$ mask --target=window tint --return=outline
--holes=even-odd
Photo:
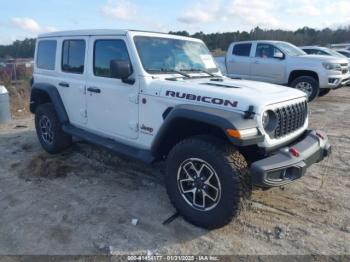
[[[116,60],[130,61],[127,49],[124,41],[120,40],[98,40],[95,42],[94,53],[94,73],[96,76],[112,78],[110,69],[111,61]]]
[[[248,43],[246,44],[236,44],[233,49],[233,55],[242,56],[250,57],[248,56],[250,56],[250,52],[251,50],[252,44]]]
[[[302,50],[308,54],[314,54],[313,50],[308,49],[304,49]]]
[[[274,58],[276,53],[281,53],[281,51],[279,49],[272,45],[268,44],[258,44],[257,46],[256,57],[263,58]]]
[[[38,43],[37,59],[37,67],[41,69],[54,70],[55,68],[56,51],[57,45],[57,41],[53,40],[43,40]]]
[[[329,55],[327,56],[331,55],[326,52],[321,50],[317,50],[319,51],[314,54],[323,55]]]
[[[72,73],[82,74],[84,72],[85,52],[85,41],[83,40],[66,40],[63,42],[62,59],[62,71]]]
[[[318,55],[330,55],[324,51],[316,49],[304,49],[304,50],[307,54]]]
[[[350,58],[350,53],[349,53],[342,51],[338,51],[339,53],[349,58]]]

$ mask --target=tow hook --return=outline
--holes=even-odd
[[[292,147],[292,148],[289,149],[289,152],[295,157],[299,157],[300,156],[300,152],[296,149]]]

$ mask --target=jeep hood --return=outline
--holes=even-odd
[[[263,111],[266,106],[291,100],[301,98],[306,98],[305,93],[291,88],[267,83],[244,80],[236,80],[225,77],[223,77],[221,81],[208,78],[194,79],[178,79],[173,81],[164,79],[155,79],[151,85],[160,91],[160,95],[166,98],[179,100],[179,103],[197,104],[201,104],[205,106],[211,106],[224,108],[227,110],[232,110],[247,111],[250,106],[254,106],[254,111],[258,114]],[[232,101],[236,106],[228,106],[224,104],[204,103],[198,96],[208,98],[217,99],[217,101],[226,100]]]

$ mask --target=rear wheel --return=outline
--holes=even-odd
[[[309,76],[301,76],[292,81],[291,86],[292,87],[304,92],[307,94],[308,98],[309,101],[313,101],[318,95],[320,91],[319,85],[318,81],[314,78]]]
[[[49,153],[53,154],[62,152],[65,149],[69,147],[72,143],[72,138],[69,134],[64,133],[61,127],[61,124],[58,118],[54,106],[50,103],[40,105],[37,109],[35,113],[35,123],[37,135],[40,142],[43,148]]]
[[[166,182],[167,192],[172,203],[179,213],[188,221],[194,225],[209,229],[218,228],[228,224],[238,213],[242,204],[241,201],[244,196],[250,195],[251,188],[247,164],[243,156],[232,146],[220,140],[217,140],[210,137],[194,137],[183,141],[176,145],[171,151],[168,157],[167,163]]]
[[[319,97],[321,97],[327,95],[329,92],[330,94],[331,89],[321,89],[319,93]]]

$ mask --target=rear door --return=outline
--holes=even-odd
[[[57,70],[59,75],[56,84],[66,109],[71,124],[78,126],[85,126],[87,121],[86,116],[86,96],[85,92],[87,73],[87,60],[86,58],[88,50],[88,43],[89,37],[70,37],[68,38],[60,38],[59,45],[60,55],[58,58],[60,62]]]
[[[251,79],[253,80],[273,83],[280,84],[285,84],[286,62],[285,58],[275,58],[277,53],[282,53],[278,48],[273,45],[265,43],[258,43],[256,46],[255,52],[251,67]]]
[[[238,43],[233,45],[233,47],[229,49],[226,60],[227,71],[227,75],[230,77],[240,78],[245,79],[249,79],[250,77],[250,69],[251,59],[250,54],[251,56],[252,43]]]
[[[129,84],[125,83],[120,79],[114,78],[111,73],[111,62],[114,60],[127,60],[131,61],[126,36],[95,36],[90,38],[90,44],[89,61],[90,67],[87,82],[87,104],[88,128],[98,134],[113,138],[116,140],[124,138],[134,139],[138,138],[138,105],[139,83],[137,78],[135,84]]]

